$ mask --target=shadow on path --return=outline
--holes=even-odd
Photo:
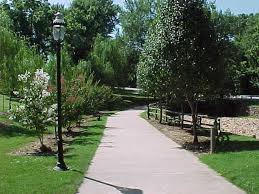
[[[104,182],[88,177],[83,177],[85,178],[92,181],[102,184],[113,187],[119,191],[123,194],[143,194],[143,191],[139,189],[135,189],[123,187],[118,186],[114,185]]]

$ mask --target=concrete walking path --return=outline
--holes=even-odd
[[[152,126],[146,121],[138,116],[142,110],[130,110],[120,112],[112,116],[108,120],[104,136],[100,145],[86,175],[85,179],[79,190],[79,194],[244,194],[244,192],[218,175],[212,170],[202,163],[191,153],[183,149]]]

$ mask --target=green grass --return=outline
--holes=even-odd
[[[122,110],[130,108],[137,106],[139,106],[146,105],[152,101],[152,99],[142,95],[142,94],[137,93],[134,91],[129,91],[121,89],[117,89],[113,91],[115,96],[120,98],[121,100],[121,101],[117,103],[115,109],[118,110]]]
[[[141,118],[146,119],[148,118],[147,113],[147,111],[145,111],[141,113],[140,116]]]
[[[33,131],[29,131],[15,123],[7,126],[0,124],[0,182],[0,189],[1,193],[6,193],[10,194],[14,193],[35,194],[54,194],[69,194],[75,193],[83,180],[84,174],[89,165],[100,142],[103,132],[107,117],[102,117],[101,121],[93,121],[90,123],[90,127],[81,129],[82,131],[81,135],[75,138],[69,146],[68,152],[65,155],[65,161],[71,170],[66,172],[57,172],[53,170],[57,160],[56,156],[14,156],[7,154],[14,150],[28,143],[37,140],[36,135]],[[11,122],[1,115],[0,121],[6,123]]]
[[[218,150],[218,153],[210,155],[208,154],[200,156],[200,160],[203,162],[233,183],[243,189],[249,194],[259,194],[259,178],[258,174],[259,170],[259,142],[253,138],[234,135],[230,135],[230,142]]]

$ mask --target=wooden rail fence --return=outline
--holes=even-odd
[[[159,120],[160,123],[164,122],[170,125],[175,125],[179,126],[183,129],[185,123],[192,124],[192,119],[188,120],[188,116],[190,119],[191,115],[192,114],[181,112],[177,112],[166,109],[166,107],[158,103],[154,103],[152,104],[148,104],[147,111],[148,120],[149,119],[154,118],[155,120]],[[198,114],[197,117],[197,128],[209,128],[210,130],[210,153],[214,153],[216,149],[216,143],[224,142],[225,141],[229,141],[229,139],[228,135],[221,130],[220,119],[216,117],[213,117],[205,115]]]

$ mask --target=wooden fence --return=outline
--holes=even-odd
[[[192,125],[192,119],[187,118],[191,118],[191,114],[182,112],[177,112],[166,109],[166,107],[157,103],[153,103],[148,105],[147,112],[148,119],[154,118],[155,120],[159,120],[160,123],[164,122],[170,125],[176,125],[182,128],[183,129],[185,124],[188,123],[186,124]],[[205,115],[198,114],[197,117],[197,122],[196,124],[197,128],[205,128],[210,129],[210,152],[214,154],[216,147],[216,142],[222,142],[226,140],[229,141],[229,139],[228,135],[221,130],[220,119],[216,117],[212,117]]]

